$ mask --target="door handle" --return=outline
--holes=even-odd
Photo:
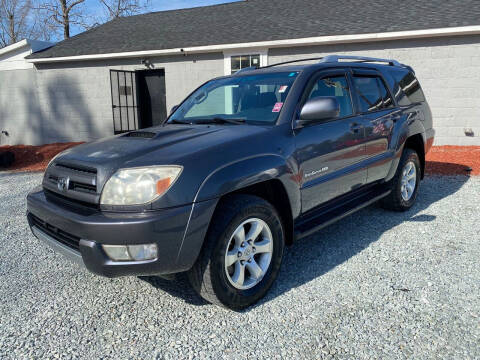
[[[363,126],[363,125],[356,123],[352,123],[351,122],[350,127],[351,132],[356,133],[358,133],[361,128],[362,130]]]

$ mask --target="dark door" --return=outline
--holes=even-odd
[[[138,113],[136,88],[137,88],[135,72],[131,71],[115,70],[110,70],[113,121],[114,133],[117,134],[133,130],[138,129]]]
[[[138,98],[140,114],[139,128],[145,128],[161,124],[167,118],[166,105],[165,74],[164,70],[146,70],[146,71],[137,71],[138,91]]]
[[[303,101],[320,96],[336,96],[340,105],[340,114],[338,118],[322,122],[296,130],[295,136],[297,149],[296,156],[302,176],[301,194],[302,198],[302,211],[305,212],[327,201],[352,190],[366,183],[366,169],[361,167],[360,163],[365,157],[364,129],[361,124],[361,118],[355,114],[350,88],[345,71],[332,73],[321,72],[315,77],[307,88]]]
[[[359,112],[362,114],[362,124],[365,128],[366,159],[369,165],[368,170],[367,182],[373,182],[385,178],[390,168],[392,158],[394,154],[390,146],[391,137],[394,125],[399,116],[398,110],[395,106],[393,99],[384,81],[378,72],[374,70],[358,69],[353,69],[352,81],[357,97],[357,104]]]

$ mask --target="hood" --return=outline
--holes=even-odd
[[[89,166],[116,169],[126,167],[171,164],[179,159],[210,147],[215,147],[224,143],[251,136],[266,131],[264,127],[245,125],[170,125],[160,126],[136,131],[80,145],[63,152],[57,161],[66,161]]]

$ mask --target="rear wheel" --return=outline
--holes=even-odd
[[[250,306],[264,296],[274,281],[278,274],[283,254],[284,244],[284,235],[281,221],[274,207],[263,199],[249,195],[236,195],[229,197],[222,202],[216,211],[208,232],[204,246],[194,266],[189,272],[189,278],[192,285],[203,298],[212,303],[238,310]]]
[[[405,211],[411,208],[415,202],[417,196],[421,178],[421,171],[419,158],[417,153],[413,149],[406,148],[403,152],[395,177],[390,181],[391,192],[387,197],[383,198],[381,203],[384,208],[396,211]]]

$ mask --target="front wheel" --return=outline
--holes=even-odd
[[[284,246],[284,235],[282,223],[274,207],[264,200],[258,197],[249,195],[235,195],[224,199],[217,209],[213,218],[202,250],[194,266],[189,272],[189,278],[192,285],[197,292],[209,302],[237,310],[250,306],[256,302],[264,296],[277,276],[279,271],[282,259]]]
[[[382,206],[387,209],[397,211],[405,211],[411,208],[415,202],[417,196],[421,178],[421,169],[418,155],[413,149],[406,148],[403,152],[395,176],[390,183],[391,193],[381,201]]]

